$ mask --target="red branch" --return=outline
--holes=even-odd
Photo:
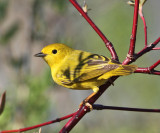
[[[86,12],[83,11],[83,10],[77,2],[76,0],[69,0],[73,5],[80,13],[90,25],[96,32],[101,38],[110,52],[112,57],[112,59],[117,60],[118,62],[118,57],[116,52],[112,44],[105,36],[101,31],[94,23],[88,16]]]
[[[145,47],[140,51],[136,54],[134,56],[130,62],[128,63],[131,63],[138,59],[139,58],[143,55],[147,53],[152,50],[156,50],[154,49],[158,50],[160,48],[155,48],[156,46],[160,41],[160,36],[158,39],[146,47]],[[123,64],[126,63],[125,60]]]
[[[134,72],[137,73],[144,73],[149,74],[160,75],[160,71],[155,71],[157,70],[150,71],[149,68],[139,68]]]
[[[135,2],[134,9],[133,24],[132,28],[132,32],[130,40],[130,44],[129,51],[127,57],[123,62],[123,64],[129,64],[133,59],[135,52],[135,48],[136,36],[137,30],[138,16],[139,4],[139,0],[136,0]]]
[[[143,22],[144,27],[145,41],[145,47],[147,47],[147,28],[145,18],[142,11],[143,6],[142,5],[139,9],[139,14]]]
[[[160,47],[156,47],[158,48],[152,48],[152,50],[160,50]]]
[[[160,36],[159,38],[148,46],[143,48],[141,51],[136,54],[136,59],[148,52],[152,50],[154,50],[154,48],[160,41]]]
[[[74,112],[74,113],[68,115],[60,118],[58,118],[54,120],[43,123],[33,126],[20,129],[11,130],[1,131],[0,132],[1,133],[9,133],[22,132],[31,130],[37,128],[51,124],[62,121],[63,120],[67,119],[71,117],[77,113],[78,112]]]
[[[96,110],[105,110],[103,109],[112,110],[127,111],[132,111],[136,112],[134,111],[139,112],[147,112],[156,113],[160,113],[160,109],[151,109],[137,108],[123,107],[119,107],[115,106],[117,107],[113,106],[106,106],[98,104],[93,104],[93,109]]]
[[[158,66],[160,64],[160,60],[159,59],[156,63],[149,67],[149,68],[151,71],[155,69],[154,68]]]
[[[160,41],[160,36],[159,38],[148,46],[143,48],[141,51],[136,54],[134,59],[136,60],[137,59],[148,52],[154,49],[154,48]]]
[[[160,64],[160,60],[158,60],[158,61],[149,67],[145,68],[139,68],[134,72],[137,73],[144,73],[149,74],[160,75],[160,71],[154,70],[154,68],[155,68]],[[140,57],[146,53],[152,50],[154,50],[154,48],[160,41],[160,36],[159,38],[148,46],[143,48],[141,51],[136,54],[136,59]]]
[[[159,60],[151,66],[146,68],[139,68],[134,72],[137,73],[145,73],[149,74],[160,75],[160,71],[154,70],[154,68],[155,68],[160,64],[160,60]]]

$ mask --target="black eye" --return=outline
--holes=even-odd
[[[55,49],[51,51],[53,52],[51,53],[56,54],[57,52],[57,50]]]

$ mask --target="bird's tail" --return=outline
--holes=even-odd
[[[99,80],[102,79],[107,79],[113,76],[118,76],[129,75],[134,72],[137,68],[137,66],[135,65],[119,65],[119,67],[106,73],[98,78]]]
[[[137,66],[135,65],[120,65],[117,69],[113,70],[112,74],[115,76],[119,76],[128,75],[134,72],[137,68]]]

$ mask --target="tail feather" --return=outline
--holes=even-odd
[[[135,65],[120,65],[119,67],[104,74],[98,78],[98,80],[105,79],[107,79],[113,76],[118,76],[129,75],[134,72],[137,68],[137,66]]]
[[[128,75],[134,72],[137,68],[137,66],[133,65],[121,65],[121,66],[114,70],[113,70],[112,74],[113,74],[117,76]]]

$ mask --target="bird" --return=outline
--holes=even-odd
[[[50,44],[44,47],[39,53],[35,54],[36,57],[42,57],[49,66],[51,70],[51,74],[54,81],[58,84],[67,88],[75,90],[87,90],[92,89],[93,93],[84,100],[86,104],[87,103],[89,99],[95,95],[99,90],[99,86],[106,83],[111,77],[116,76],[130,75],[131,74],[137,69],[137,65],[123,65],[119,62],[115,60],[109,58],[102,55],[94,54],[89,52],[78,50],[76,50],[64,44],[58,43],[53,43],[55,44]]]

